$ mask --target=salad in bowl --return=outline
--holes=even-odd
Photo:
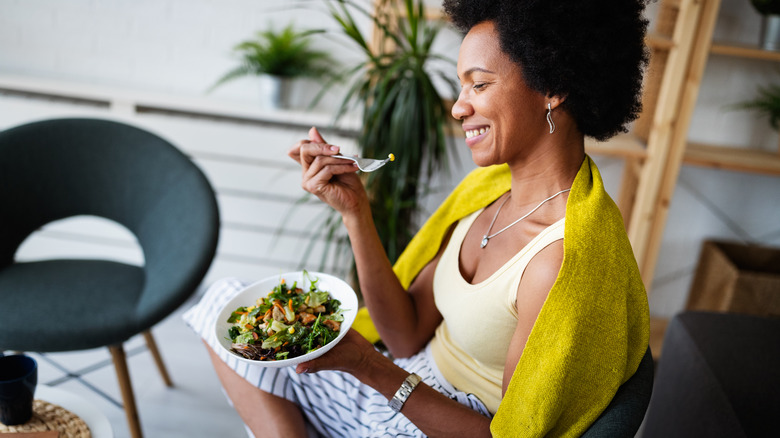
[[[290,366],[319,357],[334,346],[347,333],[355,318],[358,307],[357,298],[353,289],[344,281],[327,274],[305,271],[291,272],[261,280],[247,287],[228,302],[219,314],[215,326],[216,336],[221,346],[241,360],[255,365],[275,367]]]

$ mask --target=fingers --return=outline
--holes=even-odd
[[[321,143],[327,143],[321,135],[316,127],[312,127],[308,132],[309,138],[312,142]]]
[[[302,182],[302,188],[306,191],[315,195],[319,196],[330,189],[333,178],[340,175],[355,173],[358,169],[355,164],[350,161],[331,159],[320,156],[315,159],[309,166],[304,168]]]
[[[350,206],[361,200],[362,196],[358,191],[363,187],[355,174],[359,170],[356,164],[351,161],[332,157],[340,152],[340,147],[327,143],[317,129],[314,127],[309,130],[309,138],[298,142],[287,154],[301,165],[302,173],[302,182],[301,187],[306,191],[315,195],[339,211],[345,211]]]
[[[371,344],[367,341],[358,333],[354,329],[350,329],[344,338],[332,350],[317,358],[310,361],[298,364],[296,368],[296,373],[313,373],[324,370],[339,370],[349,372],[356,371],[358,367],[365,365],[368,356],[374,354],[378,354]]]
[[[341,149],[337,146],[320,143],[314,143],[309,140],[301,140],[287,152],[289,156],[304,167],[305,170],[318,156],[329,156],[338,154]]]
[[[288,152],[289,156],[300,164],[306,169],[318,156],[324,155],[326,156],[338,154],[341,149],[337,146],[328,144],[320,134],[316,127],[312,127],[308,132],[309,139],[300,141],[293,146]]]
[[[312,362],[313,361],[308,361],[310,362],[305,362],[301,363],[296,366],[296,373],[301,374],[305,373],[316,372],[316,370],[313,370],[311,366]]]

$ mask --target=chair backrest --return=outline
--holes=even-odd
[[[96,119],[71,118],[38,121],[0,132],[0,265],[0,269],[14,262],[14,255],[21,243],[35,230],[52,221],[78,215],[92,215],[116,221],[134,233],[143,251],[145,261],[146,289],[136,311],[155,320],[166,315],[186,299],[178,290],[193,292],[205,274],[214,256],[219,233],[219,216],[215,195],[206,177],[192,161],[173,145],[152,133],[120,122]]]
[[[654,374],[654,366],[651,352],[649,347],[635,374],[619,387],[617,392],[608,406],[600,416],[581,437],[588,438],[621,438],[626,437],[631,438],[635,436],[645,416],[652,393]]]
[[[684,311],[677,314],[669,321],[663,341],[663,355],[659,360],[653,395],[644,425],[643,438],[674,437],[765,437],[778,436],[777,418],[780,413],[780,324],[780,318],[745,314],[702,311]],[[769,274],[753,276],[769,282],[778,280]],[[749,294],[751,290],[736,288],[735,294]]]

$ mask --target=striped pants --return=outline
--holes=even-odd
[[[337,437],[424,437],[420,430],[403,415],[389,408],[385,397],[349,374],[335,371],[325,371],[309,374],[296,374],[294,367],[278,368],[269,368],[250,365],[240,361],[219,346],[213,329],[217,314],[230,299],[248,285],[236,279],[232,278],[218,281],[211,286],[197,305],[188,310],[183,317],[186,323],[207,342],[226,364],[251,384],[267,392],[291,401],[300,407],[314,436]],[[443,378],[427,348],[413,357],[394,360],[397,365],[420,376],[426,384],[452,399],[486,416],[491,417],[486,407],[476,396],[458,391]]]

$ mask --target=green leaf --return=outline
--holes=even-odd
[[[234,343],[245,344],[253,344],[254,342],[254,338],[251,331],[240,335],[235,338]]]
[[[767,117],[773,129],[777,130],[780,129],[780,84],[773,84],[766,86],[758,87],[757,92],[757,97],[751,100],[738,103],[731,107],[735,109],[739,109],[755,111]]]
[[[239,307],[239,308],[232,312],[230,316],[227,321],[229,323],[234,323],[241,319],[242,314],[238,312],[246,312],[248,308],[244,307]]]

